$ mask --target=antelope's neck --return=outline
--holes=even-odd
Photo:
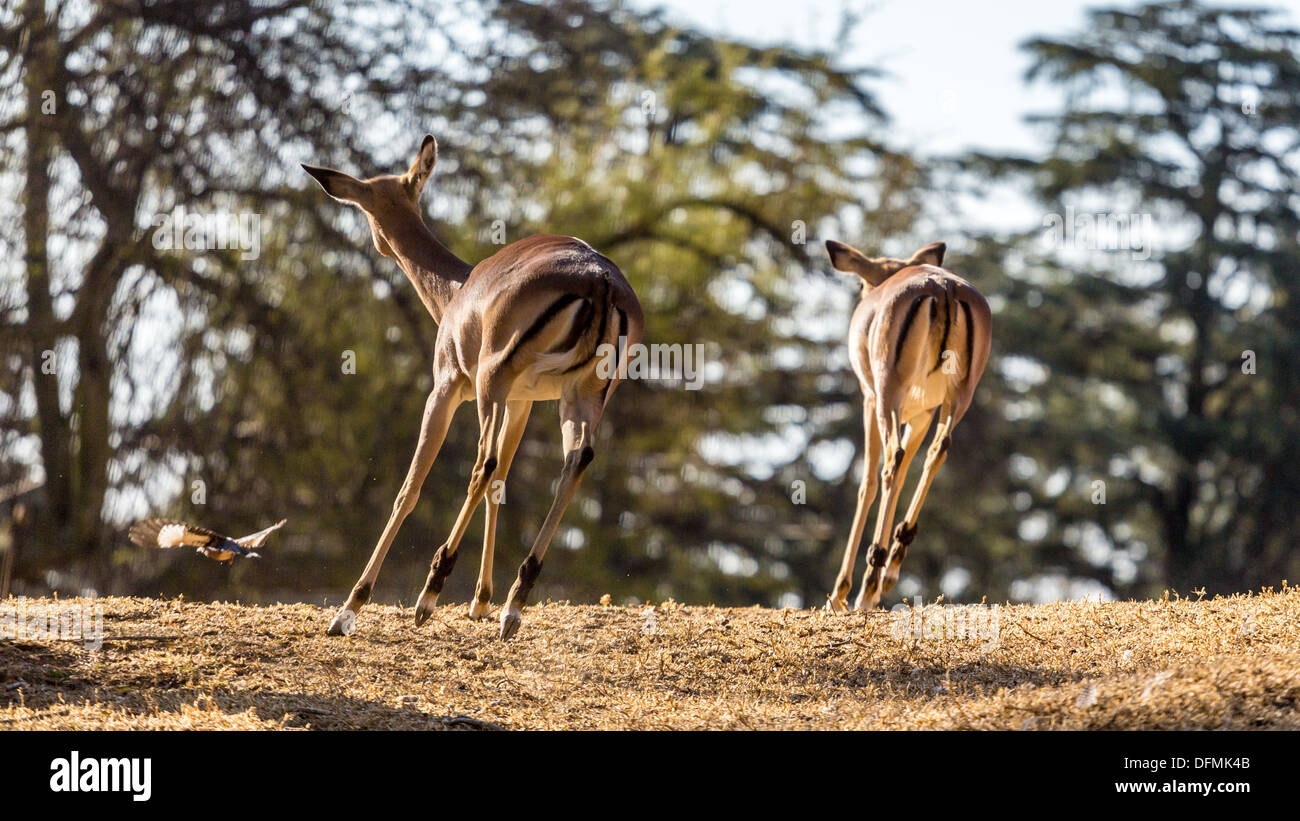
[[[415,287],[423,303],[436,322],[440,324],[447,305],[454,294],[467,279],[472,267],[453,253],[440,242],[424,222],[418,212],[413,211],[386,222],[382,227],[384,238],[396,256],[397,262]]]

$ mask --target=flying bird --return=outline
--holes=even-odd
[[[131,527],[128,534],[130,540],[135,544],[142,547],[171,548],[182,546],[194,546],[198,553],[220,562],[232,562],[237,558],[260,558],[254,549],[262,547],[268,537],[286,523],[287,518],[261,531],[239,538],[232,538],[202,527],[193,526],[183,522],[163,519],[149,519],[138,522]]]

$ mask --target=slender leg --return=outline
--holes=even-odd
[[[455,564],[458,548],[474,512],[483,498],[497,466],[497,454],[500,446],[499,441],[504,435],[506,404],[503,397],[509,392],[507,384],[497,391],[486,385],[479,385],[478,400],[480,414],[480,437],[477,457],[465,499],[447,541],[435,552],[425,584],[417,605],[415,615],[416,627],[422,625],[432,613],[444,583]]]
[[[877,606],[881,594],[880,581],[886,560],[885,540],[892,524],[898,499],[908,468],[924,437],[933,415],[929,413],[915,420],[916,424],[909,424],[906,436],[900,444],[900,426],[896,413],[891,411],[889,419],[880,419],[881,435],[885,449],[884,463],[881,476],[882,493],[873,540],[866,554],[867,566],[855,605],[855,610],[871,610]]]
[[[928,449],[922,474],[904,519],[894,531],[892,544],[888,556],[888,566],[882,583],[883,593],[888,593],[897,581],[902,563],[906,556],[908,547],[915,538],[919,516],[932,481],[945,460],[951,441],[951,433],[954,423],[951,407],[945,406],[940,412],[940,420]]]
[[[532,404],[531,400],[508,401],[505,420],[505,433],[501,440],[497,456],[498,464],[493,480],[486,495],[486,519],[481,564],[474,599],[470,604],[469,617],[473,619],[487,618],[491,609],[493,559],[498,511],[502,499],[497,490],[502,491],[514,456],[527,424]]]
[[[401,525],[418,500],[422,485],[440,449],[455,411],[460,403],[460,385],[455,379],[446,379],[437,384],[426,400],[418,442],[404,482],[394,503],[390,517],[363,573],[355,585],[345,605],[337,614],[327,631],[329,635],[344,635],[353,631],[357,612],[368,601],[382,564]]]
[[[519,570],[501,615],[500,639],[507,640],[513,636],[520,625],[522,608],[533,585],[538,577],[545,554],[564,512],[576,491],[583,472],[594,457],[594,434],[608,396],[602,391],[595,393],[584,393],[560,399],[560,411],[563,438],[564,462],[553,503],[529,553]]]
[[[825,607],[832,612],[846,612],[847,600],[851,587],[853,570],[870,508],[877,494],[879,474],[877,473],[881,450],[881,443],[875,416],[875,399],[869,394],[864,404],[865,450],[863,474],[858,493],[856,509],[851,531],[833,591]]]

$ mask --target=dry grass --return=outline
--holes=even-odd
[[[522,630],[512,643],[497,642],[495,622],[469,622],[461,605],[443,607],[418,631],[409,609],[373,606],[362,612],[357,633],[345,639],[324,636],[330,612],[304,604],[258,607],[128,598],[103,598],[105,642],[97,652],[70,640],[0,640],[0,729],[515,728],[519,729],[878,728],[889,729],[1228,728],[1298,728],[1300,591],[1285,590],[1210,600],[998,607],[998,640],[901,636],[893,613],[839,617],[810,611],[684,607],[670,602],[653,608],[554,604],[527,608]]]

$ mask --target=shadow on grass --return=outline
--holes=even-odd
[[[135,715],[161,715],[196,706],[232,715],[251,712],[261,720],[277,723],[284,728],[332,730],[386,729],[397,730],[505,730],[497,723],[462,715],[445,716],[425,712],[415,707],[398,707],[369,700],[316,693],[269,691],[239,691],[218,687],[214,689],[197,688],[180,676],[139,675],[115,678],[111,681],[96,681],[92,670],[87,669],[85,653],[74,643],[0,642],[0,705],[22,704],[29,709],[59,711],[83,705],[98,704]]]

